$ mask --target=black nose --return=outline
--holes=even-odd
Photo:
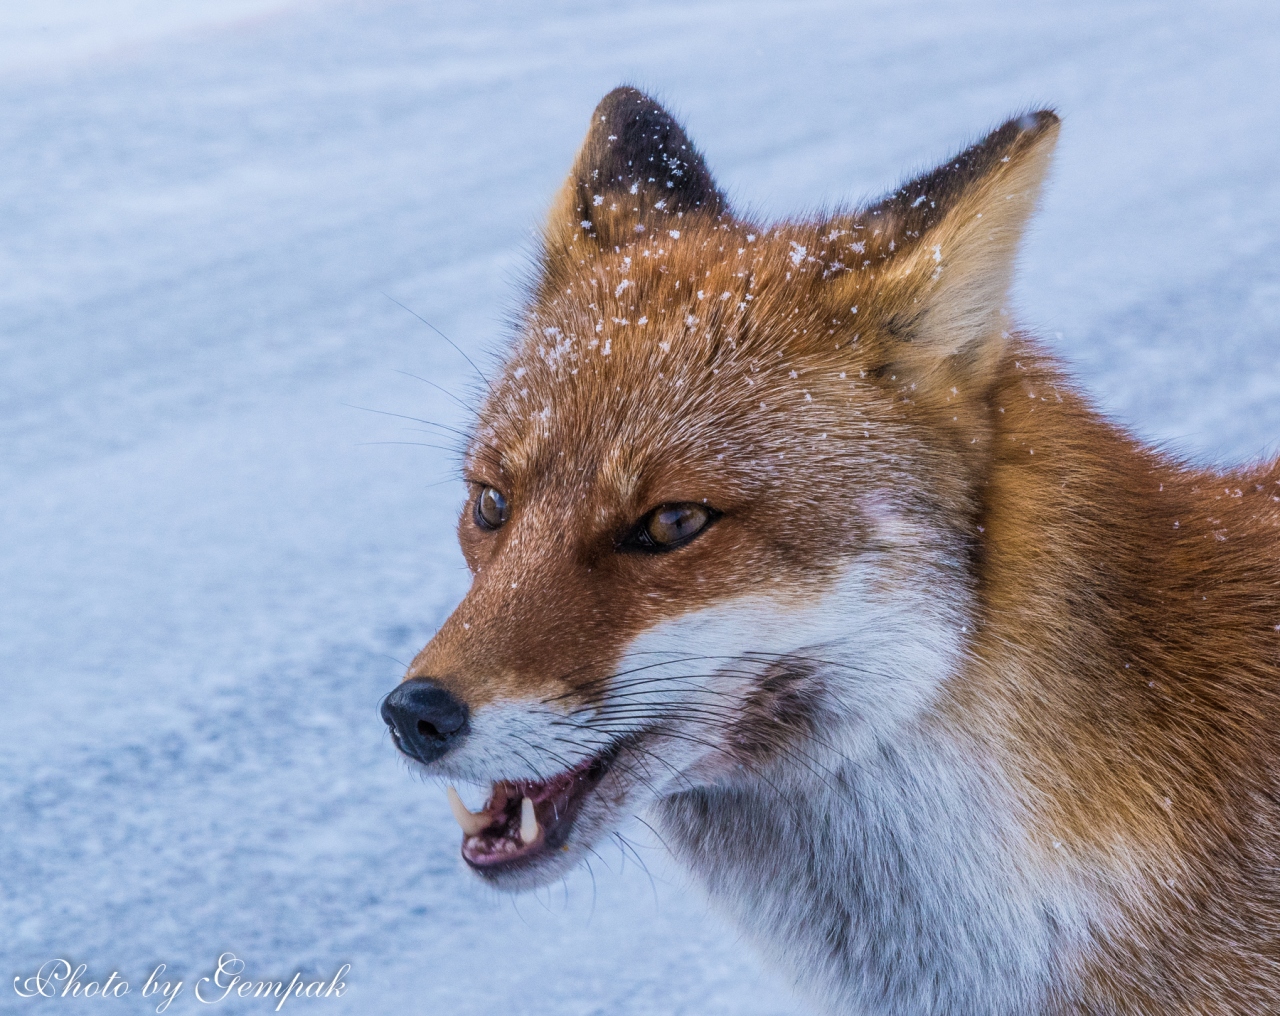
[[[403,682],[385,698],[381,707],[381,716],[390,729],[397,747],[407,755],[424,763],[433,762],[451,749],[469,730],[467,706],[429,678],[418,677]]]

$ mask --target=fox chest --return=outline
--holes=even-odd
[[[920,781],[924,773],[893,751],[876,759],[825,767],[828,775],[806,786],[790,784],[785,774],[773,773],[755,785],[695,790],[665,799],[655,808],[664,838],[718,908],[727,913],[775,965],[826,1011],[875,1014],[1028,1013],[1054,1011],[1077,940],[1071,906],[1054,899],[1047,886],[1030,883],[997,817],[982,805],[990,790],[961,780],[949,787]]]

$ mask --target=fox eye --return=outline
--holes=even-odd
[[[642,518],[624,544],[627,548],[656,552],[671,550],[690,541],[705,529],[717,517],[712,509],[695,503],[678,503],[658,506]]]
[[[490,486],[483,486],[476,498],[474,508],[474,518],[477,525],[484,529],[495,530],[501,527],[507,520],[509,512],[507,502],[502,493]]]

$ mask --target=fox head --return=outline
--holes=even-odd
[[[681,127],[652,98],[622,87],[603,99],[546,225],[538,275],[511,354],[484,401],[464,463],[469,493],[457,530],[473,579],[469,593],[413,663],[382,709],[398,747],[435,776],[493,785],[489,803],[473,814],[452,796],[469,865],[493,883],[514,889],[558,878],[624,818],[674,794],[812,771],[827,751],[851,757],[923,715],[963,652],[972,605],[979,485],[991,452],[988,392],[1011,327],[1003,308],[1020,234],[1034,206],[1059,127],[1051,111],[1015,118],[949,162],[866,208],[814,220],[765,225],[735,216]]]

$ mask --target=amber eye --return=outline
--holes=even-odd
[[[474,516],[476,522],[481,528],[496,530],[506,522],[508,517],[508,507],[505,497],[496,489],[485,485],[480,491],[475,501]]]
[[[716,517],[714,510],[696,503],[678,503],[659,506],[641,519],[624,544],[627,548],[657,552],[671,550],[691,540],[704,530]]]

